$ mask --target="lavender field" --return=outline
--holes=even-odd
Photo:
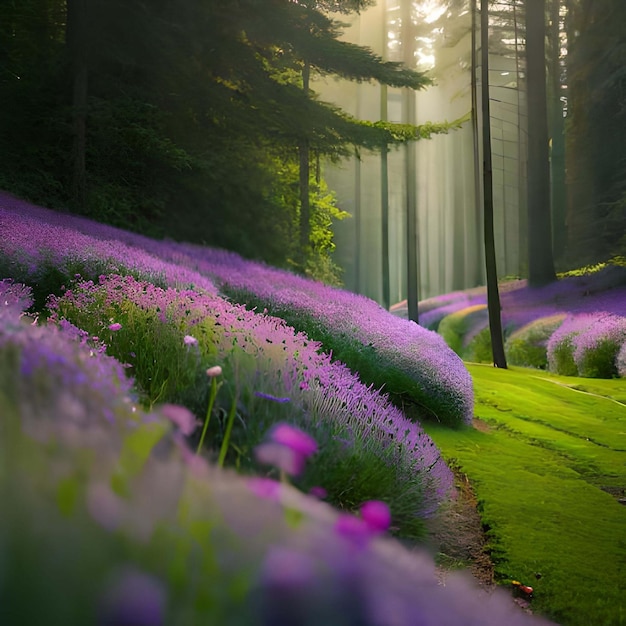
[[[405,395],[422,416],[455,425],[470,421],[473,401],[471,380],[459,357],[436,334],[389,315],[371,301],[291,277],[219,252],[159,242],[67,215],[53,213],[3,194],[0,199],[0,406],[2,410],[0,490],[5,512],[0,519],[0,608],[3,624],[223,624],[519,624],[547,623],[519,611],[504,590],[487,595],[465,574],[450,574],[440,586],[431,555],[417,548],[425,533],[424,521],[454,495],[452,473],[419,423],[407,419],[378,386],[326,352],[322,344],[266,312],[250,310],[223,295],[224,284],[263,297],[285,308],[309,292],[310,312],[301,304],[301,314],[321,325],[340,319],[329,334],[350,343],[352,352],[373,352],[383,376],[407,381]],[[415,547],[405,548],[393,535]]]
[[[626,377],[626,267],[623,259],[617,258],[609,262],[562,275],[558,282],[542,287],[530,288],[524,280],[502,282],[500,289],[506,355],[510,364],[546,370],[560,375],[596,378]],[[449,345],[465,360],[479,362],[491,362],[491,348],[488,325],[485,288],[455,292],[420,302],[420,324],[441,334]],[[397,316],[406,317],[406,303],[400,303],[391,309]]]

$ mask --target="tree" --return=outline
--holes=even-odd
[[[551,198],[547,112],[545,39],[546,35],[545,18],[545,0],[526,0],[526,58],[528,114],[528,161],[527,166],[528,236],[528,278],[530,286],[539,286],[556,280],[552,248]]]
[[[566,154],[568,197],[567,215],[568,233],[568,263],[589,263],[603,261],[609,256],[626,252],[626,117],[623,94],[626,87],[624,64],[626,57],[626,32],[623,27],[626,19],[626,3],[616,0],[568,0],[566,25],[568,51],[566,67],[568,91],[566,126]]]
[[[494,226],[493,219],[494,210],[493,199],[492,163],[491,150],[489,76],[489,11],[488,0],[481,0],[481,56],[482,112],[483,164],[484,233],[488,310],[488,315],[494,365],[499,368],[507,368],[507,364],[504,349],[501,319],[501,308],[499,294],[495,250]],[[475,1],[472,10],[475,10]]]

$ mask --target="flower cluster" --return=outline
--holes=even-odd
[[[389,313],[370,299],[258,263],[247,261],[234,253],[184,244],[171,244],[160,251],[165,258],[187,254],[198,271],[213,278],[221,289],[235,298],[265,308],[298,329],[305,328],[310,337],[323,341],[324,347],[352,368],[359,371],[366,381],[393,393],[409,394],[432,415],[440,421],[453,424],[472,421],[473,391],[470,376],[460,359],[447,346],[439,335]],[[368,367],[364,368],[352,358],[370,354]],[[323,333],[316,337],[316,329],[324,328]],[[350,345],[343,349],[346,339]]]
[[[413,481],[418,474],[424,486],[422,510],[415,513],[428,514],[449,494],[452,484],[452,475],[432,441],[415,422],[408,420],[385,396],[364,384],[345,366],[320,351],[320,344],[295,331],[279,319],[253,312],[213,295],[186,290],[164,289],[135,280],[132,276],[102,277],[98,284],[88,281],[79,283],[62,297],[53,301],[56,320],[60,311],[68,314],[78,310],[90,323],[98,324],[98,315],[106,315],[107,307],[133,304],[146,310],[159,311],[171,326],[191,336],[198,325],[211,319],[213,344],[219,362],[227,362],[234,348],[254,357],[255,371],[239,372],[240,384],[244,384],[243,375],[250,376],[248,384],[255,389],[254,398],[280,406],[288,402],[294,418],[300,416],[311,424],[333,424],[352,434],[351,445],[357,437],[365,442],[390,463],[396,465],[401,475]],[[271,391],[278,387],[285,391],[279,395],[266,392],[261,385],[270,383]],[[301,461],[293,459],[294,467]]]
[[[45,270],[52,267],[71,278],[78,271],[85,276],[95,276],[103,272],[132,273],[158,283],[164,281],[169,285],[182,287],[190,285],[214,293],[215,287],[210,279],[194,271],[187,266],[165,261],[136,244],[148,240],[138,235],[124,235],[124,231],[66,214],[50,211],[16,200],[9,203],[5,196],[0,204],[0,226],[3,234],[0,240],[0,254],[11,267],[11,273],[24,281],[37,282]]]

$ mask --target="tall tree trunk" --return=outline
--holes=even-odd
[[[406,205],[407,269],[407,303],[409,320],[419,323],[418,307],[419,293],[419,284],[417,214],[416,181],[416,148],[414,142],[408,142],[405,146],[405,171]],[[404,62],[406,66],[411,68],[415,65],[414,52],[414,35],[412,25],[411,13],[412,3],[404,1],[403,26],[402,32],[404,53]],[[408,88],[404,90],[405,123],[415,124],[416,113],[415,108],[415,92]]]
[[[545,58],[545,0],[526,0],[526,51],[527,73],[528,123],[528,165],[527,170],[528,224],[528,249],[529,285],[540,286],[556,280],[552,248],[551,201],[550,180]]]
[[[387,144],[383,144],[381,148],[380,174],[381,176],[381,228],[382,248],[381,252],[382,288],[382,305],[388,310],[391,304],[390,287],[390,269],[389,246],[389,205],[388,182],[388,148]],[[387,87],[381,84],[381,120],[387,121]]]
[[[87,0],[67,0],[67,22],[66,41],[69,48],[73,78],[73,95],[72,100],[73,122],[73,147],[72,151],[73,169],[71,188],[72,203],[79,209],[83,209],[86,203],[87,182],[86,165],[87,131],[88,64]]]
[[[309,143],[307,138],[303,138],[298,146],[299,160],[299,183],[300,205],[300,254],[301,270],[305,269],[310,247],[310,208],[309,185],[310,168]],[[310,72],[310,64],[306,60],[302,69],[303,88],[304,93],[308,97],[309,92]]]
[[[388,310],[391,304],[390,289],[390,270],[389,247],[389,207],[388,184],[388,147],[386,144],[381,147],[381,226],[382,248],[382,294],[383,306]]]
[[[566,204],[565,171],[565,145],[564,124],[561,81],[560,38],[561,31],[560,24],[560,16],[561,0],[551,0],[551,23],[550,34],[551,44],[550,48],[551,54],[550,65],[550,129],[551,145],[550,158],[551,180],[552,219],[553,233],[553,253],[557,259],[562,258],[565,252],[566,234],[565,226]]]
[[[491,145],[489,85],[489,50],[488,31],[489,23],[488,0],[481,0],[481,63],[483,155],[484,231],[485,254],[486,270],[488,315],[494,365],[499,368],[507,368],[507,364],[504,349],[496,260],[494,230],[493,182]]]

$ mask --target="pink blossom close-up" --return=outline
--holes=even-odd
[[[280,423],[271,431],[270,436],[271,440],[290,448],[295,452],[307,458],[314,454],[318,449],[316,441],[309,435],[297,428],[285,423]]]

